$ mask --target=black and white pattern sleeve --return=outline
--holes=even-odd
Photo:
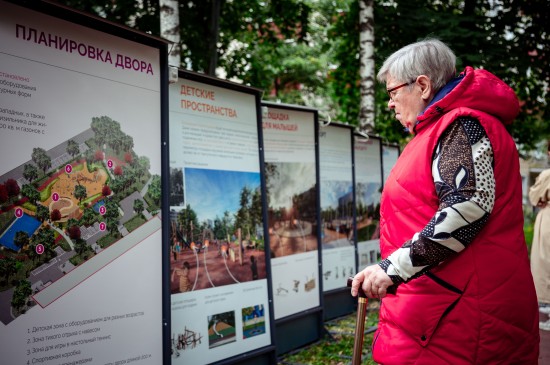
[[[420,275],[466,248],[485,225],[494,206],[495,194],[495,183],[493,171],[493,149],[485,131],[478,121],[472,118],[462,117],[452,123],[441,137],[434,152],[432,162],[432,174],[439,199],[439,206],[436,213],[428,224],[401,247],[379,264],[397,285]]]

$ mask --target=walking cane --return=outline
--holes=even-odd
[[[355,333],[353,353],[352,360],[352,365],[360,365],[362,358],[362,352],[364,336],[364,330],[366,314],[367,306],[368,301],[366,295],[360,286],[358,292],[358,303],[356,321]],[[347,286],[351,288],[353,277],[349,277],[347,280]]]

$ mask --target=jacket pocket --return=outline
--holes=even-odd
[[[396,296],[389,296],[383,299],[382,314],[390,327],[393,324],[412,338],[423,347],[427,346],[443,318],[451,311],[461,298],[463,291],[449,284],[433,274],[428,272],[424,275],[407,284],[400,285]]]

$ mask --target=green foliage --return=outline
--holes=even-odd
[[[161,180],[159,175],[154,175],[151,180],[151,182],[148,189],[147,194],[151,199],[153,201],[147,201],[151,209],[155,209],[160,205],[161,193]]]
[[[29,198],[29,201],[33,204],[35,204],[40,198],[40,193],[33,185],[29,184],[24,184],[21,190],[22,194]]]
[[[36,179],[39,175],[38,169],[37,169],[35,165],[31,164],[25,164],[24,167],[23,176],[30,182],[31,182]]]
[[[119,237],[116,237],[118,236],[111,234],[107,234],[109,235],[106,235],[97,241],[97,243],[101,248],[105,248],[109,246],[115,242],[118,241]]]
[[[548,53],[549,39],[544,25],[548,21],[550,2],[539,0],[527,3],[508,0],[500,2],[498,6],[489,1],[465,2],[448,1],[427,3],[419,0],[397,0],[393,2],[375,1],[374,8],[375,30],[375,57],[377,68],[393,52],[409,43],[428,37],[436,37],[447,43],[455,52],[458,58],[457,72],[468,65],[478,68],[485,68],[499,76],[513,87],[522,103],[522,110],[516,121],[509,129],[514,138],[528,151],[538,141],[550,135],[548,119],[547,87],[549,80]],[[335,61],[339,66],[331,88],[341,107],[339,119],[356,125],[359,110],[358,79],[358,8],[354,0],[349,9],[333,26],[335,36],[339,35],[340,39],[334,43],[337,50]],[[376,84],[376,107],[377,111],[375,131],[389,142],[406,143],[406,136],[387,107],[387,97],[384,91],[385,85]]]
[[[218,23],[213,0],[179,2],[182,68],[214,75],[213,64],[224,71],[218,76],[239,80],[245,84],[264,90],[264,99],[312,106],[341,122],[357,125],[360,105],[359,74],[359,0],[226,0],[220,2]],[[436,37],[447,43],[458,56],[458,72],[467,65],[488,69],[512,86],[520,98],[522,107],[516,122],[509,127],[510,132],[523,150],[531,150],[537,141],[550,137],[547,95],[550,81],[548,62],[549,37],[545,26],[549,23],[550,3],[546,0],[522,1],[504,0],[497,2],[487,0],[426,2],[418,0],[378,1],[374,2],[375,63],[378,68],[387,56],[406,44],[428,37]],[[157,0],[63,0],[64,4],[83,10],[155,35],[160,35],[159,6]],[[376,113],[375,130],[385,141],[404,144],[408,137],[387,107],[387,97],[382,84],[375,83]],[[32,159],[44,172],[49,168],[47,159],[40,154]]]
[[[330,93],[331,97],[336,100],[339,107],[336,117],[338,121],[350,124],[358,124],[360,103],[359,70],[360,65],[359,58],[359,5],[357,1],[352,1],[349,8],[345,11],[340,12],[328,32],[331,40],[334,61],[338,66],[328,74],[328,78]]]
[[[73,158],[80,153],[80,149],[78,144],[72,139],[71,139],[67,141],[66,151],[73,157]]]
[[[141,31],[159,35],[160,31],[159,12],[159,0],[55,0],[58,2],[82,11],[98,15],[111,21],[129,26]]]
[[[32,157],[32,161],[42,170],[44,174],[46,173],[47,169],[51,167],[51,158],[49,157],[44,149],[39,147],[34,147],[33,150],[31,157]]]
[[[185,208],[179,211],[177,217],[177,223],[181,232],[184,236],[185,240],[189,242],[196,241],[200,241],[199,223],[198,218],[196,213],[188,203]]]
[[[75,186],[73,194],[74,194],[75,198],[79,199],[80,204],[84,198],[85,199],[87,196],[87,190],[85,186],[81,185],[76,185],[78,186]]]
[[[44,222],[49,216],[49,208],[41,204],[38,204],[36,208],[36,217],[40,222]]]
[[[14,209],[10,209],[12,210],[7,211],[2,214],[0,214],[0,234],[4,234],[5,230],[7,230],[16,218],[14,213]]]
[[[21,309],[26,303],[28,298],[32,294],[31,283],[27,280],[21,280],[17,285],[13,293],[11,304],[11,306],[17,310]]]
[[[124,225],[128,231],[128,232],[132,232],[134,230],[147,222],[140,213],[139,215],[137,215],[124,224]]]

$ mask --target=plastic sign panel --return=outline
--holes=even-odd
[[[353,177],[352,154],[352,128],[331,124],[325,127],[320,128],[319,135],[320,193],[321,197],[322,243],[323,291],[328,291],[345,287],[347,283],[346,278],[356,273],[355,252],[355,246],[353,234],[354,219],[353,214]]]
[[[259,95],[250,91],[231,89],[197,80],[182,78],[170,86],[170,148],[171,272],[172,364],[207,364],[271,345],[270,317],[265,255],[265,245],[260,168],[258,108]]]
[[[315,113],[311,111],[284,108],[268,105],[267,115],[263,119],[263,131],[265,146],[265,170],[268,205],[268,221],[269,231],[275,320],[320,306],[319,271],[318,265],[319,259],[317,227],[317,210],[318,202],[315,139]]]
[[[383,171],[384,183],[386,182],[391,171],[393,167],[396,163],[399,156],[400,150],[399,152],[399,147],[395,145],[391,145],[383,144],[382,147],[382,157]]]
[[[161,106],[160,49],[124,39],[0,0],[0,146],[0,268],[0,353],[4,364],[109,364],[139,360],[139,364],[158,364],[162,362],[162,265],[160,204],[161,142]]]
[[[382,169],[381,146],[380,139],[372,137],[367,139],[361,136],[355,136],[354,143],[355,179],[356,209],[356,219],[357,239],[359,262],[358,271],[369,265],[376,264],[379,260],[380,251],[379,247],[380,229],[379,225],[380,211],[380,201],[382,186]]]

